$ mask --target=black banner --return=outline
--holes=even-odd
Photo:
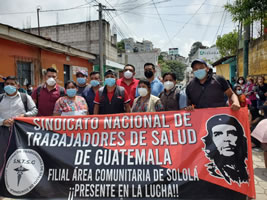
[[[170,198],[177,199],[246,199],[246,195],[255,192],[254,185],[248,184],[254,182],[249,170],[250,163],[240,160],[236,162],[244,162],[239,170],[244,171],[232,176],[223,175],[231,172],[225,166],[222,171],[217,162],[211,162],[211,158],[207,156],[207,142],[209,136],[206,130],[202,133],[193,120],[198,120],[198,114],[182,113],[183,125],[179,123],[177,113],[169,112],[164,114],[143,114],[137,115],[133,114],[116,116],[111,115],[112,119],[105,122],[105,116],[95,116],[91,118],[64,118],[60,117],[48,118],[21,118],[15,121],[9,147],[6,162],[1,179],[0,196],[13,198],[42,199],[58,198],[63,199],[120,199],[147,198],[166,199]],[[219,111],[212,108],[208,117],[212,124],[215,118],[210,116]],[[152,120],[146,123],[130,125],[130,121],[141,122],[145,118]],[[227,146],[226,154],[231,154],[232,150]],[[247,141],[244,136],[243,145],[247,145]],[[118,117],[123,124],[119,125]],[[250,188],[250,191],[245,191],[244,188]],[[220,121],[224,116],[220,115]],[[173,129],[177,132],[169,131]]]

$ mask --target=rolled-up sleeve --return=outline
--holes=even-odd
[[[35,104],[31,96],[27,95],[27,102],[28,112],[25,113],[25,116],[28,117],[36,116],[38,113],[38,109],[37,109]]]

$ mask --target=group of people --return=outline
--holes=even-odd
[[[267,85],[265,82],[264,84],[265,80],[264,76],[258,76],[255,81],[252,77],[247,77],[247,81],[242,77],[238,78],[236,83],[234,86],[234,90],[242,103],[242,107],[247,106],[251,107],[249,108],[261,109],[261,108],[266,101],[267,99]]]
[[[28,89],[31,94],[31,97],[24,92],[19,92],[19,84],[15,76],[9,76],[5,78],[4,89],[5,93],[1,95],[3,100],[0,104],[0,110],[2,111],[1,104],[4,108],[0,115],[0,125],[11,126],[14,117],[23,115],[28,116],[60,116],[102,114],[112,114],[130,112],[146,112],[167,111],[183,109],[187,106],[186,98],[185,94],[181,92],[176,85],[176,75],[170,72],[163,75],[163,83],[157,78],[154,64],[147,62],[144,66],[144,74],[147,79],[138,80],[134,78],[135,74],[135,67],[129,64],[124,67],[122,79],[117,79],[117,73],[109,68],[104,74],[104,86],[101,86],[100,72],[93,71],[88,75],[86,71],[81,70],[76,73],[76,82],[72,80],[67,81],[64,88],[57,84],[57,70],[53,68],[47,68],[45,75],[45,82],[33,90]],[[26,96],[28,105],[27,110],[20,104],[16,104],[9,100],[18,97]],[[5,110],[17,110],[20,114],[7,112],[11,116],[6,116]],[[9,101],[9,107],[4,103]],[[88,78],[90,78],[90,82],[88,84]]]
[[[71,80],[67,81],[64,88],[57,84],[57,70],[53,68],[47,68],[45,75],[45,82],[41,85],[32,90],[31,84],[27,89],[28,94],[24,92],[20,92],[19,84],[15,76],[9,76],[5,78],[4,87],[5,93],[0,95],[0,126],[8,127],[12,125],[14,117],[21,116],[61,116],[99,114],[112,114],[130,112],[144,112],[171,111],[184,109],[189,111],[198,108],[221,107],[226,106],[225,95],[229,98],[230,105],[233,110],[238,110],[240,105],[237,97],[225,79],[220,76],[213,75],[212,71],[203,60],[198,59],[192,62],[192,67],[195,77],[188,85],[186,89],[186,93],[178,88],[176,84],[176,77],[175,73],[169,72],[164,74],[161,82],[157,77],[156,72],[155,65],[147,62],[144,66],[144,75],[146,79],[139,80],[135,79],[135,67],[128,63],[124,68],[122,78],[117,79],[117,73],[110,69],[104,73],[103,87],[101,85],[102,81],[99,72],[94,71],[89,74],[85,71],[81,70],[76,73],[76,82]]]
[[[175,73],[169,72],[164,74],[161,82],[157,77],[154,63],[148,63],[144,64],[144,75],[146,79],[137,80],[135,77],[135,67],[129,63],[124,67],[122,78],[117,78],[117,73],[110,69],[104,73],[104,80],[101,80],[100,73],[95,71],[89,74],[85,71],[81,70],[76,73],[76,82],[71,80],[67,81],[64,88],[57,84],[57,70],[53,68],[47,68],[45,75],[45,83],[32,90],[30,86],[27,91],[32,93],[31,96],[22,92],[18,92],[18,82],[14,76],[9,76],[5,78],[4,87],[5,94],[0,94],[0,139],[6,139],[5,131],[14,123],[14,117],[47,116],[57,116],[110,114],[136,112],[150,112],[184,110],[191,111],[195,109],[206,108],[223,107],[229,105],[233,111],[239,110],[241,106],[247,105],[247,101],[242,101],[240,95],[244,94],[248,98],[254,94],[256,97],[250,98],[251,104],[258,108],[266,99],[267,94],[265,90],[264,79],[258,79],[259,86],[255,87],[251,81],[244,85],[244,79],[239,79],[233,90],[226,80],[221,76],[214,75],[211,69],[204,60],[198,59],[192,62],[191,66],[195,77],[187,86],[185,92],[177,87],[176,82],[177,81]],[[255,92],[257,91],[261,101],[257,101],[257,96]],[[237,195],[235,199],[241,199],[239,194],[232,194]],[[0,152],[7,147],[1,147]],[[233,192],[225,189],[225,192]],[[4,162],[0,159],[0,164]]]
[[[267,134],[267,96],[267,86],[264,76],[258,76],[255,80],[251,77],[247,77],[246,81],[242,76],[238,78],[236,83],[234,86],[234,90],[238,97],[240,101],[242,107],[248,106],[250,113],[250,126],[252,134],[252,147],[260,147],[264,150],[265,165],[267,169],[267,140],[262,138],[267,138],[266,134]]]

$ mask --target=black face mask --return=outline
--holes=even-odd
[[[146,78],[150,78],[155,74],[151,71],[145,71],[144,75],[145,75]]]

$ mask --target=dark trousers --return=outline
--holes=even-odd
[[[8,147],[10,135],[10,130],[9,128],[4,126],[0,126],[0,178],[1,178],[3,171],[4,166],[5,164],[5,160],[6,152]]]

